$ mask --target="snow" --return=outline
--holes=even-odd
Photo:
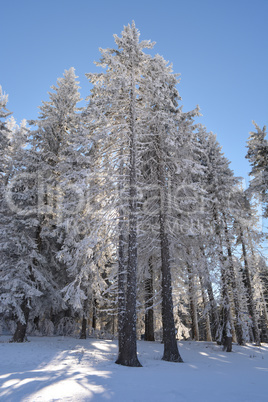
[[[233,344],[233,353],[222,352],[222,347],[210,342],[179,341],[178,346],[185,363],[171,363],[162,361],[163,343],[138,341],[138,353],[142,368],[123,367],[115,364],[117,353],[117,341],[93,339],[81,340],[69,337],[29,337],[29,342],[21,344],[9,343],[9,336],[0,336],[0,402],[81,401],[174,402],[195,401],[216,402],[258,402],[267,401],[268,361],[268,343],[258,347],[248,344],[243,347]]]

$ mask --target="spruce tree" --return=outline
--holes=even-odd
[[[149,57],[143,52],[142,48],[151,48],[152,44],[148,41],[139,42],[140,35],[133,22],[131,26],[124,27],[121,38],[114,34],[115,42],[119,49],[111,49],[101,50],[102,58],[98,65],[107,69],[104,74],[86,74],[94,86],[89,100],[88,115],[94,122],[93,132],[96,144],[103,140],[103,144],[97,148],[102,155],[99,159],[104,175],[102,181],[106,189],[109,185],[111,193],[109,198],[106,202],[107,207],[117,211],[119,222],[116,235],[119,260],[119,302],[121,301],[119,313],[119,352],[117,363],[129,366],[140,366],[137,356],[136,341],[136,306],[137,260],[138,256],[137,243],[138,229],[137,224],[138,206],[137,202],[138,186],[138,168],[140,160],[138,145],[142,128],[142,111],[140,105],[140,94],[139,90],[140,82],[144,73],[146,63]],[[127,244],[125,256],[123,258],[122,235],[121,225],[124,221],[127,232],[126,239]],[[120,190],[119,200],[115,190]],[[126,271],[126,283],[122,280]]]

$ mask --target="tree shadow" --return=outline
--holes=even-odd
[[[0,375],[0,400],[3,402],[33,401],[55,401],[59,400],[66,401],[80,400],[91,400],[96,394],[104,398],[109,398],[109,394],[105,386],[105,380],[111,377],[113,371],[107,371],[107,358],[102,360],[106,360],[106,365],[98,364],[102,356],[98,356],[99,350],[92,342],[83,343],[78,341],[75,347],[70,349],[65,345],[59,350],[51,350],[47,356],[41,356],[34,361],[34,357],[38,349],[38,344],[30,356],[27,356],[27,349],[23,350],[23,345],[15,345],[18,358],[18,362],[11,362],[6,364],[6,370],[2,368],[2,375]],[[106,347],[106,355],[111,353],[113,345]],[[17,358],[12,348],[11,358]],[[24,356],[27,361],[23,364]]]
[[[44,400],[48,401],[65,400],[69,400],[74,397],[74,395],[85,397],[88,401],[96,394],[106,394],[107,391],[103,385],[101,380],[105,375],[106,379],[109,374],[108,372],[95,372],[95,374],[82,374],[78,371],[70,372],[67,370],[62,369],[57,371],[30,371],[10,373],[5,376],[1,376],[0,383],[1,390],[0,393],[0,398],[2,402],[15,402],[24,400],[27,401]]]

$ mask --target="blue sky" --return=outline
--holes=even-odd
[[[141,33],[141,39],[150,39],[156,42],[154,51],[173,63],[174,72],[181,74],[181,82],[178,86],[185,112],[199,104],[203,116],[197,120],[215,133],[225,155],[231,162],[231,166],[236,176],[243,176],[248,183],[247,174],[250,168],[245,156],[249,131],[253,130],[252,119],[261,126],[268,125],[268,0],[183,0],[142,0],[131,1],[123,0],[72,0],[11,0],[1,2],[0,35],[1,39],[0,84],[9,97],[8,106],[19,123],[23,118],[34,119],[38,117],[38,107],[43,100],[48,100],[48,92],[65,70],[73,66],[79,78],[83,99],[89,94],[90,86],[84,73],[97,71],[94,61],[100,58],[99,48],[114,47],[113,33],[120,34],[124,26],[134,20]]]

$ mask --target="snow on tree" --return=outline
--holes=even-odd
[[[37,232],[39,224],[37,213],[38,176],[35,170],[35,155],[27,146],[28,132],[24,123],[20,126],[16,125],[13,119],[7,124],[10,129],[9,158],[9,164],[6,174],[5,198],[2,204],[0,245],[1,245],[1,310],[6,314],[14,315],[17,327],[13,337],[14,342],[22,342],[25,338],[29,316],[33,318],[41,313],[48,304],[56,304],[57,296],[54,292],[52,279],[44,268],[46,262],[39,252]]]
[[[137,219],[138,209],[137,198],[138,190],[139,158],[138,145],[142,127],[142,110],[139,104],[139,85],[145,70],[145,66],[150,57],[143,52],[142,48],[151,48],[152,44],[148,41],[139,42],[140,35],[133,22],[131,26],[124,27],[121,38],[114,34],[115,42],[119,49],[111,49],[101,50],[102,58],[98,65],[106,69],[106,73],[98,74],[86,74],[94,86],[90,100],[88,111],[95,123],[94,129],[96,142],[103,141],[102,146],[98,149],[104,153],[102,163],[108,163],[105,175],[108,185],[111,178],[106,176],[112,173],[113,183],[110,183],[116,191],[120,190],[119,211],[114,203],[109,204],[122,215],[118,224],[120,230],[120,222],[126,221],[126,230],[127,254],[123,261],[122,253],[123,249],[118,243],[118,252],[121,256],[119,260],[120,264],[119,281],[121,287],[119,291],[119,300],[123,301],[119,313],[119,352],[117,363],[132,366],[140,366],[136,353],[136,300],[137,250]],[[122,271],[126,271],[126,290],[124,282],[120,281],[123,277]]]
[[[214,231],[211,233],[215,240],[209,237],[209,243],[205,244],[206,249],[214,246],[215,252],[215,262],[218,261],[219,271],[221,277],[222,303],[221,325],[219,334],[220,342],[223,342],[222,334],[229,333],[234,321],[235,329],[238,342],[241,344],[246,341],[246,332],[243,328],[242,314],[243,308],[239,296],[237,286],[237,282],[239,282],[238,274],[235,269],[234,242],[234,235],[233,231],[234,217],[238,215],[238,206],[235,201],[234,196],[238,182],[229,168],[229,162],[222,154],[218,143],[213,135],[206,135],[204,131],[200,130],[200,139],[203,144],[205,152],[204,164],[207,169],[205,176],[206,185],[205,188],[210,197],[208,204],[207,212],[210,216],[211,221],[214,222]],[[235,321],[232,316],[232,304],[235,312]]]
[[[0,88],[0,198],[2,202],[3,197],[6,179],[6,175],[8,174],[7,169],[10,164],[10,161],[8,157],[8,151],[10,131],[7,126],[6,119],[11,113],[6,107],[8,100],[8,96],[3,93],[1,85]]]
[[[237,194],[238,201],[241,207],[240,214],[236,217],[235,228],[237,235],[237,245],[241,245],[241,260],[242,266],[241,270],[243,283],[246,290],[247,305],[248,311],[247,319],[251,321],[250,330],[250,334],[251,340],[256,342],[256,344],[260,344],[260,328],[264,334],[264,337],[268,330],[267,309],[264,295],[265,281],[267,274],[267,268],[265,264],[263,265],[261,261],[264,261],[261,249],[264,235],[260,229],[259,220],[256,208],[248,196],[249,191],[239,190]],[[266,276],[261,274],[266,272]]]
[[[88,322],[94,329],[98,318],[107,329],[112,321],[115,325],[114,314],[117,305],[119,350],[116,363],[128,366],[140,366],[137,354],[136,338],[145,327],[145,340],[154,340],[161,334],[164,345],[163,360],[182,362],[176,339],[176,328],[195,339],[217,340],[231,352],[232,339],[243,345],[249,338],[259,344],[267,330],[267,267],[259,246],[262,239],[255,229],[256,214],[247,194],[253,195],[264,203],[264,211],[267,216],[267,149],[266,128],[261,129],[254,123],[256,130],[249,135],[247,157],[252,167],[249,192],[242,193],[215,136],[193,121],[200,111],[183,112],[177,87],[179,81],[170,64],[158,55],[152,56],[143,51],[154,46],[150,41],[140,41],[140,34],[134,23],[124,27],[121,37],[114,35],[116,49],[101,49],[101,59],[97,64],[105,72],[86,75],[93,87],[86,108],[79,108],[80,96],[74,68],[65,71],[49,94],[49,100],[41,104],[39,119],[29,122],[37,128],[30,132],[24,121],[19,127],[6,108],[8,97],[0,90],[0,263],[0,312],[9,322],[14,317],[17,325],[13,341],[24,341],[28,323],[46,321],[63,333],[66,321],[82,323],[81,338],[86,338]]]
[[[76,78],[74,68],[64,71],[63,77],[58,79],[57,86],[52,86],[53,92],[48,93],[50,100],[42,103],[38,120],[30,122],[38,127],[32,134],[32,146],[37,156],[36,166],[39,176],[39,208],[38,212],[40,220],[39,231],[40,253],[47,256],[47,269],[51,274],[57,284],[58,292],[68,284],[68,276],[71,269],[67,263],[74,264],[68,258],[60,259],[58,253],[62,251],[63,245],[68,248],[68,243],[69,229],[72,233],[79,230],[79,216],[85,201],[84,197],[86,184],[86,168],[88,164],[88,150],[85,144],[83,128],[81,127],[80,110],[76,105],[80,100],[79,87]],[[78,289],[78,294],[73,295],[75,307],[79,303],[79,299],[84,298],[83,292]],[[77,244],[73,238],[73,249]],[[61,318],[60,316],[55,318],[58,322]]]
[[[250,133],[249,140],[248,138],[247,145],[248,150],[246,157],[248,159],[251,166],[251,171],[249,174],[252,178],[250,182],[249,190],[263,203],[263,207],[264,215],[268,215],[268,209],[267,205],[268,201],[268,159],[268,142],[266,136],[266,126],[264,126],[262,130],[254,121],[253,123],[255,127],[256,131]]]
[[[158,252],[161,262],[162,294],[162,313],[164,352],[163,359],[170,361],[182,361],[177,347],[174,322],[171,272],[171,263],[172,259],[170,242],[178,241],[179,232],[173,232],[174,214],[177,205],[173,194],[182,183],[177,179],[177,174],[188,162],[185,147],[181,146],[187,134],[187,130],[181,128],[191,120],[191,115],[198,112],[184,113],[178,107],[179,94],[176,88],[178,81],[176,75],[172,73],[172,67],[161,56],[157,55],[147,64],[147,72],[141,83],[141,101],[144,105],[145,125],[144,133],[141,137],[141,145],[142,161],[141,170],[143,174],[143,188],[144,204],[141,217],[142,225],[142,235],[140,241],[146,254],[151,258],[150,249],[153,245]]]

